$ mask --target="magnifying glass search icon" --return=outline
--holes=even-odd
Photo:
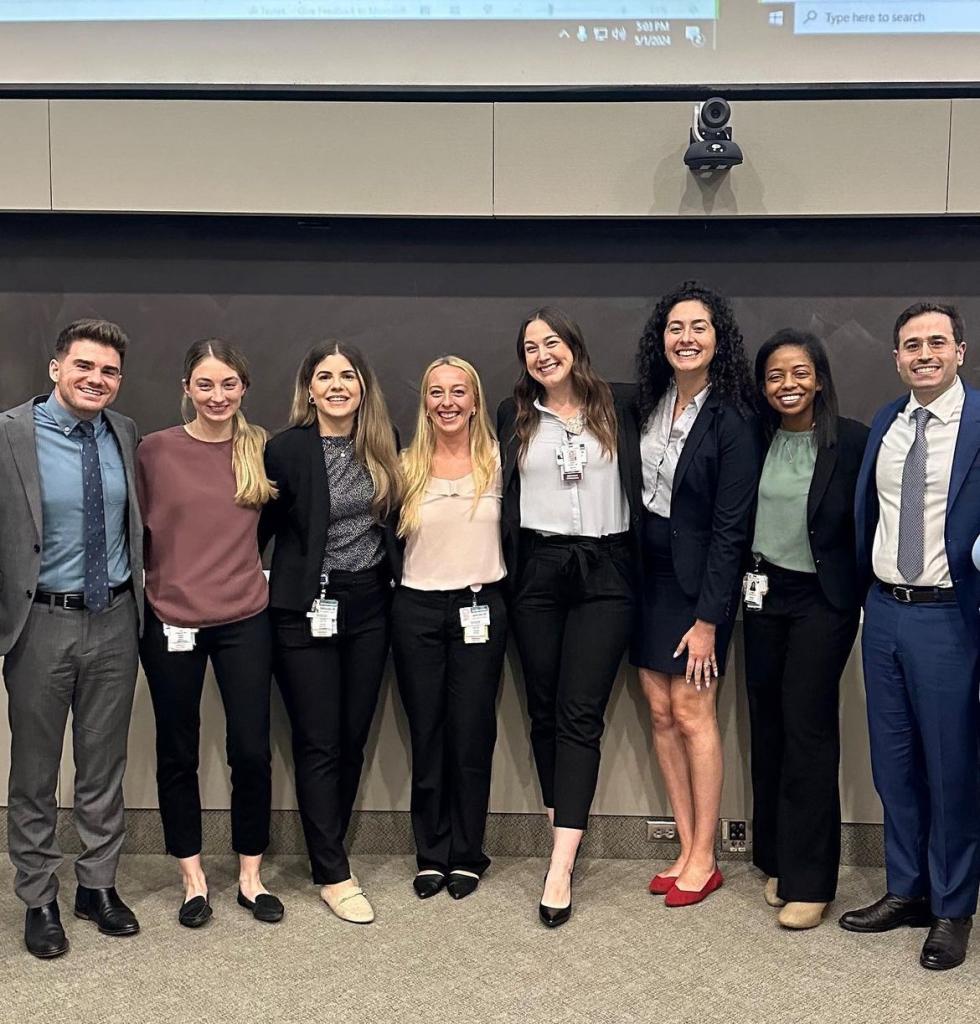
[[[804,25],[809,23],[817,18],[817,12],[812,9],[808,10],[804,20]]]

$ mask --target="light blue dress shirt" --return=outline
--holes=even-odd
[[[53,592],[83,592],[85,578],[85,538],[81,446],[81,436],[73,432],[79,421],[59,403],[53,392],[48,399],[34,407],[34,421],[42,507],[42,548],[38,590]],[[93,421],[102,474],[109,578],[111,588],[124,583],[131,575],[127,536],[127,488],[124,465],[118,443],[101,412]]]

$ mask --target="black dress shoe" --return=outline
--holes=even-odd
[[[212,916],[213,911],[209,902],[209,898],[207,894],[195,896],[181,904],[178,913],[178,920],[181,925],[190,928],[198,928],[205,924]]]
[[[957,967],[965,961],[972,924],[972,916],[961,918],[935,918],[923,947],[920,957],[920,964],[927,969],[936,970],[945,970]]]
[[[885,932],[902,926],[917,927],[928,927],[933,922],[928,899],[924,898],[909,898],[887,893],[884,897],[867,907],[845,913],[839,920],[840,927],[846,930],[863,933]]]
[[[282,920],[284,913],[284,906],[278,898],[268,893],[259,893],[254,901],[247,899],[239,888],[237,897],[237,901],[240,906],[251,911],[254,918],[259,921],[267,923],[276,923]]]
[[[442,872],[427,871],[417,873],[413,881],[413,888],[420,899],[427,899],[438,893],[446,884],[446,877]]]
[[[25,928],[25,944],[28,951],[38,958],[47,959],[57,957],[67,952],[69,943],[61,923],[57,900],[54,900],[38,908],[29,908],[26,913]]]
[[[449,872],[449,878],[446,886],[448,894],[455,900],[460,900],[476,891],[480,881],[479,877],[468,871],[454,870]]]
[[[541,920],[547,927],[552,928],[558,927],[568,921],[572,913],[571,884],[574,874],[570,879],[570,893],[569,902],[566,907],[558,908],[547,906],[543,902],[539,903],[539,916]],[[547,880],[547,872],[545,878],[545,884]]]
[[[129,936],[139,932],[139,924],[133,912],[122,900],[114,887],[102,888],[87,888],[79,885],[76,891],[74,913],[76,917],[96,923],[100,932],[110,936]]]

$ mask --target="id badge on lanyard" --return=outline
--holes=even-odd
[[[326,589],[329,583],[329,573],[323,573],[320,578],[320,592],[318,597],[313,603],[307,617],[310,621],[311,636],[315,638],[332,638],[338,634],[339,601],[335,599],[328,599],[325,595]]]
[[[769,589],[768,575],[759,572],[759,559],[758,556],[755,560],[755,570],[744,574],[742,589],[746,610],[763,610],[763,600]]]
[[[569,483],[581,481],[584,476],[585,467],[588,459],[586,447],[583,442],[566,438],[565,442],[556,448],[556,458],[562,483]]]
[[[472,604],[459,609],[460,620],[464,635],[464,644],[478,644],[487,643],[489,639],[490,619],[490,609],[488,605],[477,603],[477,593],[483,586],[478,584],[470,587],[472,594]]]
[[[189,652],[195,649],[197,628],[179,627],[166,624],[162,624],[163,632],[167,642],[167,653],[180,653]]]

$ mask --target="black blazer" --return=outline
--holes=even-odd
[[[755,506],[762,451],[761,435],[757,418],[746,418],[711,390],[693,424],[677,465],[672,488],[670,522],[673,567],[680,587],[688,598],[696,602],[696,619],[719,625],[730,617],[739,586]],[[637,442],[631,450],[639,498],[642,502],[642,469],[637,422]]]
[[[837,423],[837,440],[833,446],[821,446],[818,450],[807,501],[807,523],[810,548],[821,589],[828,602],[841,611],[854,611],[862,605],[863,596],[858,579],[854,511],[857,481],[869,433],[865,424],[839,416]]]
[[[270,607],[306,612],[319,592],[319,582],[330,512],[330,494],[318,427],[315,422],[309,426],[289,428],[268,441],[265,450],[265,472],[279,489],[279,497],[264,507],[259,526],[259,550],[264,550],[270,539],[275,538],[270,577]],[[385,548],[392,577],[397,581],[401,577],[402,551],[396,533],[398,513],[394,510],[383,524]]]
[[[517,582],[521,561],[520,542],[520,473],[517,466],[519,443],[515,434],[516,406],[515,400],[511,397],[503,400],[497,410],[497,433],[500,445],[503,489],[501,519],[502,545],[509,581]],[[641,505],[637,503],[638,487],[632,476],[635,470],[634,462],[629,454],[638,444],[635,418],[632,411],[635,388],[631,385],[611,384],[617,420],[617,458],[621,479],[629,505],[631,529],[630,533],[635,543]]]

